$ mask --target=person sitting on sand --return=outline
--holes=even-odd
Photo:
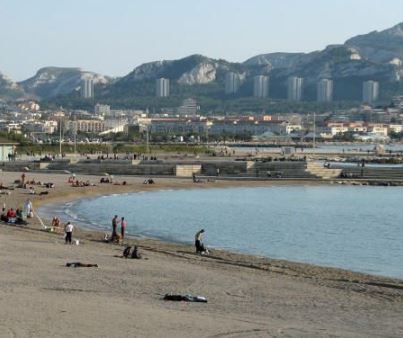
[[[10,218],[14,218],[16,217],[16,213],[14,209],[12,208],[10,208],[7,212],[7,217]]]
[[[16,215],[17,217],[15,210],[12,208],[10,208],[7,212],[6,216],[7,218],[7,222],[11,223],[15,223],[16,219]]]
[[[17,208],[16,211],[16,216],[17,220],[20,219],[22,220],[23,218],[23,214],[21,209],[19,208]]]
[[[29,186],[28,193],[31,194],[36,194],[35,189],[35,188],[31,186],[30,188]]]
[[[145,184],[153,184],[156,182],[151,178],[147,179],[142,183]]]
[[[59,227],[60,225],[60,221],[58,217],[53,217],[52,221],[51,225],[52,223],[52,227]]]
[[[127,246],[123,251],[123,256],[124,258],[128,258],[130,254],[131,248],[132,248],[131,246]]]
[[[137,246],[134,246],[134,248],[132,252],[131,257],[133,259],[141,259],[142,257],[142,256],[139,251]]]
[[[21,208],[20,210],[19,207],[16,211],[16,219],[15,223],[21,225],[26,225],[28,224],[24,219],[23,213]]]
[[[0,216],[0,220],[6,222],[8,222],[8,218],[5,212],[2,212]]]

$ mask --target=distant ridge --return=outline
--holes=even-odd
[[[155,97],[155,80],[161,77],[169,79],[172,99],[176,105],[182,99],[190,96],[201,100],[234,100],[253,96],[253,77],[257,75],[266,75],[270,77],[270,97],[276,99],[284,99],[286,95],[286,84],[288,76],[299,76],[304,78],[304,100],[315,100],[316,84],[320,79],[329,78],[335,82],[335,100],[353,101],[361,99],[362,81],[373,80],[380,82],[382,100],[386,100],[402,90],[403,62],[403,22],[390,28],[379,32],[376,31],[350,38],[343,45],[329,45],[324,50],[307,53],[269,53],[252,57],[242,63],[235,63],[220,59],[213,59],[206,56],[195,54],[176,60],[167,60],[144,63],[120,79],[116,79],[78,68],[46,67],[39,70],[32,78],[16,83],[0,73],[0,97],[14,98],[29,95],[42,99],[51,100],[65,96],[72,100],[83,79],[91,77],[98,86],[96,91],[98,100],[124,106],[130,106],[132,100],[142,100],[146,107]],[[237,74],[240,81],[239,91],[231,95],[225,95],[225,77],[229,72]]]

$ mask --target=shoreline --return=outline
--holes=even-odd
[[[253,258],[265,260],[269,262],[278,262],[306,266],[318,268],[339,270],[345,272],[384,279],[391,279],[403,283],[403,278],[388,275],[373,273],[351,269],[340,266],[335,266],[299,260],[295,260],[284,257],[275,257],[267,255],[240,250],[215,246],[208,247],[220,256],[234,255],[237,256],[245,256],[254,261]],[[78,200],[77,198],[70,198],[66,200],[54,202],[44,202],[39,209],[44,208],[48,209],[37,212],[42,219],[50,220],[51,216],[50,212],[52,207],[59,210],[54,214],[61,219],[62,223],[70,220],[80,229],[86,233],[94,232],[99,236],[102,234],[110,234],[110,226],[106,225],[97,227],[85,219],[71,217],[60,208],[64,204],[68,204],[73,203]],[[125,242],[119,245],[135,244],[141,247],[141,242],[155,243],[155,245],[168,246],[166,245],[185,247],[191,251],[195,249],[192,241],[184,241],[171,239],[163,236],[151,236],[143,234],[127,233],[125,237]],[[135,189],[135,191],[115,192],[100,195],[96,194],[78,198],[81,200],[88,200],[119,195],[128,195],[149,192],[162,192],[180,190],[199,189],[193,185],[188,187],[167,187],[163,189],[153,189],[148,191]],[[217,187],[211,186],[205,188],[213,189],[240,188],[234,181],[234,185],[230,184],[223,187]],[[283,182],[282,186],[299,186],[293,184],[293,182]],[[313,186],[321,186],[326,185],[333,186],[335,185],[322,183]],[[258,185],[256,187],[266,188],[268,185]],[[307,182],[298,185],[313,185]],[[269,186],[278,186],[278,184],[270,184]],[[94,237],[90,234],[88,234],[90,239]]]
[[[399,326],[403,299],[403,280],[364,274],[335,268],[322,267],[218,250],[214,250],[212,257],[194,255],[193,246],[150,239],[130,239],[130,243],[138,245],[145,259],[137,261],[118,258],[124,247],[102,242],[103,232],[77,228],[73,236],[80,239],[80,246],[65,246],[61,234],[42,231],[39,222],[34,218],[27,228],[0,224],[0,267],[2,271],[0,278],[0,327],[7,336],[32,337],[46,336],[61,337],[94,336],[102,337],[151,336],[184,337],[213,337],[239,336],[258,337],[263,335],[274,336],[300,336],[319,337],[332,335],[348,337],[400,336],[403,329]],[[96,187],[72,188],[66,184],[67,175],[27,173],[36,180],[54,181],[56,189],[49,189],[49,196],[29,195],[20,189],[13,190],[10,195],[0,195],[0,201],[15,206],[32,197],[34,208],[46,204],[119,192],[123,193],[145,190],[177,189],[193,187],[191,180],[157,179],[155,186],[143,185],[141,178],[128,177],[129,186],[100,185]],[[168,292],[199,294],[208,298],[210,302],[205,306],[161,301],[161,295]],[[217,182],[206,184],[197,184],[197,188],[241,186],[272,186],[273,182]],[[79,261],[99,264],[99,269],[69,269],[64,266],[67,261]],[[19,177],[19,173],[2,173],[3,183],[10,183]],[[94,176],[79,176],[84,178],[94,182]],[[52,320],[52,327],[43,321]],[[157,324],[149,318],[159,318]],[[280,185],[289,185],[283,181]]]
[[[303,185],[314,186],[333,185],[328,182],[320,181],[303,180],[295,181],[257,181],[253,182],[243,181],[233,181],[225,180],[212,183],[194,185],[190,179],[160,179],[158,180],[167,181],[162,188],[159,184],[134,186],[135,182],[126,186],[105,184],[102,188],[112,188],[115,191],[104,193],[105,189],[99,191],[89,190],[84,190],[92,187],[77,188],[73,188],[78,190],[62,196],[45,197],[35,203],[35,208],[51,204],[56,204],[69,203],[79,199],[90,199],[119,194],[127,194],[143,192],[150,192],[185,189],[200,189],[248,187],[293,186],[299,186]],[[318,265],[306,262],[300,262],[283,259],[277,259],[266,256],[258,255],[218,248],[212,248],[227,260],[230,257],[243,262],[249,260],[253,261],[258,260],[266,260],[265,264],[272,264],[282,266],[286,265],[298,267],[298,271],[306,268],[311,271],[322,269],[328,273],[331,269],[336,275],[349,276],[357,275],[351,279],[376,279],[392,281],[403,285],[403,279],[396,278],[382,275],[375,275],[357,271],[350,270],[338,267]],[[152,250],[158,251],[158,247],[174,251],[178,249],[186,248],[189,253],[193,253],[194,249],[192,243],[170,241],[165,239],[144,236],[128,235],[125,244],[130,244],[134,243],[140,247],[148,247]],[[93,240],[96,238],[101,238],[105,232],[110,232],[109,230],[91,228],[90,226],[77,226],[76,229],[83,238]],[[116,176],[116,180],[133,180],[142,182],[142,178],[126,176]],[[50,219],[45,220],[50,224]],[[123,188],[124,191],[116,191]],[[179,181],[182,185],[178,186]],[[124,245],[118,245],[120,248]]]

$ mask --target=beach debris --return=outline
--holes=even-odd
[[[68,262],[67,264],[66,262],[66,267],[75,267],[73,268],[80,267],[98,267],[98,264],[87,263],[75,262]]]
[[[194,296],[189,294],[187,295],[174,294],[170,293],[169,294],[165,294],[164,299],[163,297],[164,300],[175,301],[198,302],[207,303],[207,298],[202,296]]]

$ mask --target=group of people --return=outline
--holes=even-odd
[[[131,246],[127,246],[124,250],[123,252],[123,256],[124,258],[141,259],[142,257],[139,251],[137,246],[134,246],[133,251]]]
[[[26,224],[26,222],[24,219],[23,215],[22,210],[18,208],[15,210],[12,208],[11,208],[6,211],[4,209],[0,217],[1,220],[8,223],[19,224]]]
[[[110,240],[112,242],[116,241],[120,241],[124,239],[126,227],[127,227],[127,222],[124,217],[121,217],[119,221],[118,215],[115,215],[112,220],[112,234]],[[119,223],[121,228],[120,235],[118,233],[118,227]]]
[[[3,203],[2,212],[1,210],[0,220],[9,223],[25,225],[28,224],[26,220],[27,218],[31,218],[34,216],[32,202],[28,199],[27,199],[24,204],[23,208],[18,208],[16,209],[12,208],[6,209],[6,205],[7,204]]]
[[[80,187],[95,186],[95,184],[91,184],[89,180],[83,181],[81,181],[77,179],[75,174],[72,174],[69,178],[67,182],[69,185],[70,183],[72,187]]]

